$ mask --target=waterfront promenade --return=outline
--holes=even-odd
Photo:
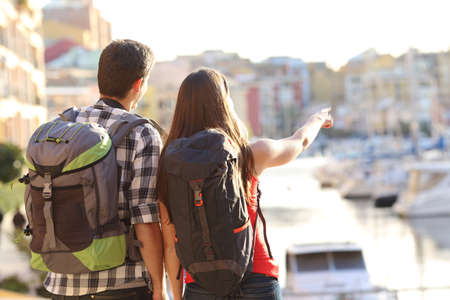
[[[44,299],[46,298],[42,298],[25,295],[3,290],[0,290],[0,299],[16,299],[31,300]]]

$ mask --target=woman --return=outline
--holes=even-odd
[[[328,128],[332,126],[332,120],[329,113],[329,108],[311,116],[306,124],[291,136],[282,140],[262,139],[254,143],[249,143],[246,132],[234,110],[227,82],[223,75],[213,69],[202,69],[190,74],[182,83],[179,92],[172,124],[168,138],[162,152],[162,158],[168,144],[176,139],[190,136],[202,130],[213,128],[219,129],[227,135],[229,139],[239,152],[239,164],[241,172],[242,184],[252,225],[254,227],[257,211],[258,178],[266,168],[283,165],[293,160],[305,149],[311,144],[322,127]],[[270,254],[263,236],[257,230],[252,273],[248,274],[240,285],[241,295],[237,299],[281,299],[281,293],[278,281],[278,266]],[[164,240],[165,256],[165,262],[175,299],[181,299],[182,289],[182,281],[176,279],[179,267],[179,263],[176,257],[174,244],[175,236],[175,229],[171,223],[167,208],[167,196],[168,192],[166,178],[160,163],[158,178],[157,190],[160,201],[161,221]],[[215,295],[206,291],[196,284],[190,276],[186,274],[186,287],[184,299],[189,300],[226,299]]]

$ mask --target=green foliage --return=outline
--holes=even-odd
[[[27,0],[16,0],[17,5],[22,6],[28,7],[29,5],[29,1]]]
[[[16,209],[19,205],[23,203],[24,199],[25,185],[18,182],[17,183],[5,184],[4,185],[0,184],[0,210],[4,213]]]
[[[10,276],[8,277],[7,277],[1,281],[0,282],[0,289],[2,289],[20,293],[27,293],[29,292],[29,288],[27,284],[27,283],[24,282],[17,278],[17,276]]]
[[[25,237],[23,231],[16,229],[9,237],[13,242],[16,246],[18,251],[24,254],[29,261],[31,255],[29,245],[30,239]],[[24,283],[17,281],[15,277],[9,278],[7,282],[5,279],[5,285],[3,288],[1,285],[2,283],[0,281],[0,288],[6,289],[17,292],[24,293],[28,293],[30,289],[29,283]],[[44,298],[51,298],[51,294],[47,291],[43,285],[43,283],[46,277],[47,273],[31,269],[31,272],[33,272],[39,280],[40,284],[35,290],[36,294]],[[23,288],[22,284],[27,285]]]
[[[24,158],[23,160],[22,152],[17,146],[10,144],[0,144],[0,182],[6,183],[11,181],[16,178],[21,174],[21,169],[24,163]]]
[[[31,258],[31,254],[29,244],[30,244],[30,240],[25,237],[23,230],[19,229],[15,229],[14,232],[11,237],[19,252],[20,252],[27,256],[28,259]]]

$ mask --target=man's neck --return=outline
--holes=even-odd
[[[126,110],[129,112],[131,109],[131,105],[132,101],[129,99],[125,98],[121,99],[116,97],[107,96],[107,95],[100,94],[100,98],[105,98],[110,99],[116,101],[121,104],[124,108]]]

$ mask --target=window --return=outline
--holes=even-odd
[[[301,272],[308,272],[327,271],[329,270],[329,266],[327,257],[327,253],[314,253],[310,254],[305,254],[297,255],[296,260],[297,258],[297,263],[298,271]]]
[[[6,44],[6,30],[5,28],[0,26],[0,45],[5,46]]]
[[[346,251],[344,252],[333,252],[332,255],[334,263],[335,269],[338,270],[352,270],[365,269],[365,266],[363,258],[361,251]]]
[[[16,22],[13,21],[12,23],[11,21],[8,27],[8,36],[7,41],[8,39],[7,47],[14,52],[15,52],[17,40],[17,33]]]
[[[39,68],[39,52],[37,48],[35,47],[31,47],[33,48],[30,48],[31,53],[30,54],[30,60],[35,68]]]

